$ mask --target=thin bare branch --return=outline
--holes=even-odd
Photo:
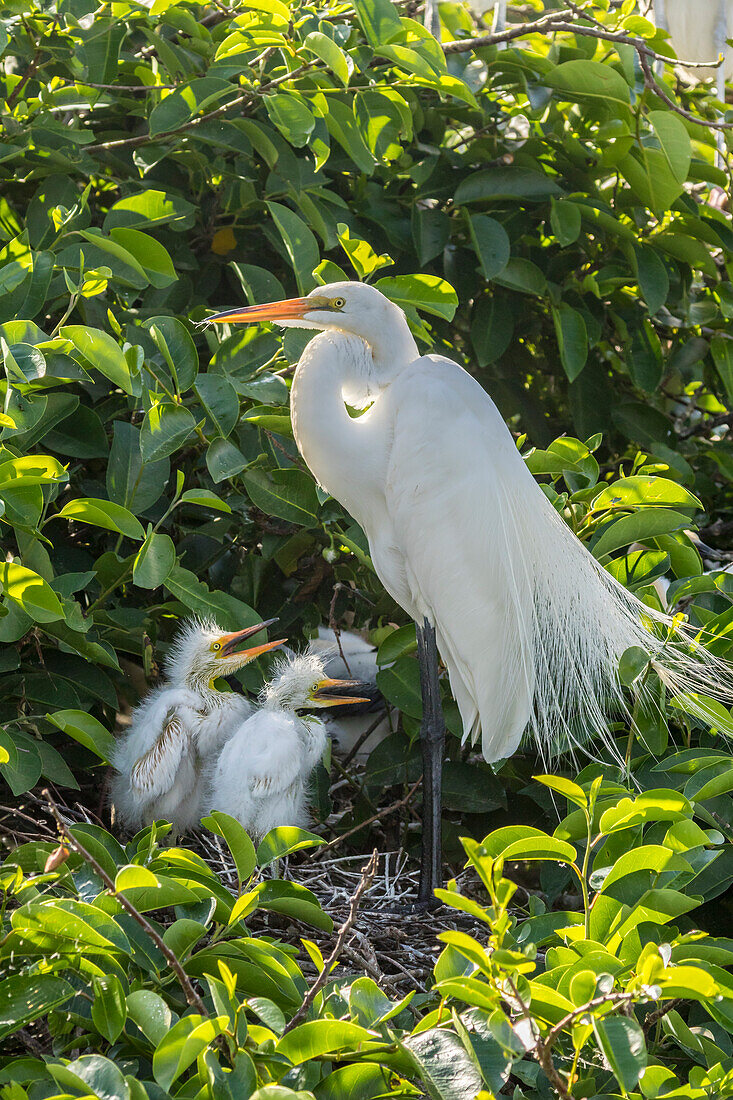
[[[328,843],[317,848],[308,858],[315,859],[353,835],[381,819],[397,811],[409,803],[422,782],[421,776],[411,787],[403,798],[391,804]]]
[[[147,934],[164,956],[168,964],[176,975],[186,997],[187,1002],[203,1016],[209,1015],[203,1002],[192,985],[191,981],[174,953],[165,943],[162,937],[150,923],[123,894],[117,891],[113,881],[104,869],[79,840],[73,835],[61,816],[57,805],[48,789],[44,789],[42,793],[47,802],[61,834],[68,843],[94,871],[102,881],[107,889],[120,903],[125,910]]]
[[[316,996],[327,982],[333,967],[342,952],[346,939],[356,920],[359,904],[363,895],[372,883],[377,868],[379,855],[378,850],[374,849],[370,859],[361,872],[361,878],[356,890],[350,901],[349,914],[339,930],[333,950],[325,961],[322,970],[308,991],[300,1007],[286,1026],[284,1033],[286,1034],[298,1025],[305,1017]]]

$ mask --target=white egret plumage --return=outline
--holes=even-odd
[[[218,690],[215,680],[229,676],[260,655],[282,644],[282,640],[240,649],[241,645],[277,620],[271,620],[231,633],[223,633],[214,623],[190,620],[180,629],[168,655],[166,682],[152,690],[134,712],[130,727],[118,741],[112,762],[115,771],[110,790],[117,818],[125,828],[138,828],[159,819],[171,820],[178,833],[197,826],[204,811],[205,774],[208,757],[216,755],[225,741],[254,709],[246,698],[234,692]]]
[[[361,701],[353,696],[338,696],[337,692],[356,685],[357,681],[335,679],[325,676],[323,656],[310,647],[305,653],[281,656],[276,663],[272,677],[262,691],[259,708],[243,722],[222,748],[212,768],[209,786],[210,809],[224,811],[237,819],[257,841],[274,827],[288,825],[306,828],[310,823],[308,808],[308,785],[312,772],[323,755],[328,738],[324,723],[309,712]]]
[[[668,644],[648,628],[654,619],[665,625],[662,634],[675,635],[673,621],[652,612],[612,578],[575,536],[529,472],[495,404],[478,382],[458,364],[440,355],[420,355],[403,312],[371,285],[343,282],[317,288],[304,298],[225,311],[209,320],[232,323],[265,322],[324,330],[307,344],[298,364],[291,392],[291,414],[296,443],[316,479],[364,527],[376,573],[392,597],[416,622],[423,692],[423,854],[420,895],[426,902],[441,879],[440,846],[441,764],[444,740],[436,646],[446,665],[466,736],[480,743],[489,763],[512,755],[528,730],[545,753],[560,742],[571,745],[587,729],[610,739],[608,715],[624,705],[617,672],[619,658],[631,646],[644,647],[659,664],[667,683],[679,689],[708,691],[718,668],[689,656],[685,648]],[[346,404],[367,410],[353,417]]]

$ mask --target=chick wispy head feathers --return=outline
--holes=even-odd
[[[302,652],[295,654],[282,654],[275,660],[271,678],[264,686],[260,696],[263,707],[292,711],[318,709],[349,703],[370,702],[365,698],[333,694],[334,691],[358,687],[360,681],[331,679],[325,675],[325,667],[329,654],[310,645]]]
[[[271,620],[230,633],[223,632],[213,620],[192,618],[185,621],[170,647],[166,661],[167,676],[171,683],[193,687],[205,685],[218,677],[225,677],[243,667],[258,656],[284,643],[283,639],[243,649],[243,644],[275,621]]]

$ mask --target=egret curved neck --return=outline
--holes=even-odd
[[[328,330],[314,338],[307,346],[298,365],[291,392],[291,415],[296,443],[308,466],[320,485],[345,506],[358,522],[363,523],[369,504],[369,484],[378,484],[376,467],[385,447],[379,448],[380,418],[374,414],[379,404],[379,397],[375,387],[374,366],[369,348],[360,338]],[[371,396],[375,400],[370,410],[357,418],[350,417],[345,403],[366,404]]]

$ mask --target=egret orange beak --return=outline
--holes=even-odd
[[[320,708],[342,705],[372,702],[369,698],[350,696],[341,696],[329,693],[335,690],[358,687],[362,685],[360,680],[344,680],[325,678],[319,682],[309,698],[310,705]]]
[[[219,649],[216,654],[217,659],[227,658],[232,656],[243,657],[247,654],[247,662],[280,644],[285,640],[270,642],[250,650],[237,650],[238,645],[275,623],[278,619],[274,618],[236,632],[223,635],[218,639]]]
[[[209,316],[206,320],[217,323],[243,323],[276,322],[282,320],[303,319],[307,313],[316,310],[330,309],[330,302],[325,298],[311,297],[291,299],[225,311]]]

